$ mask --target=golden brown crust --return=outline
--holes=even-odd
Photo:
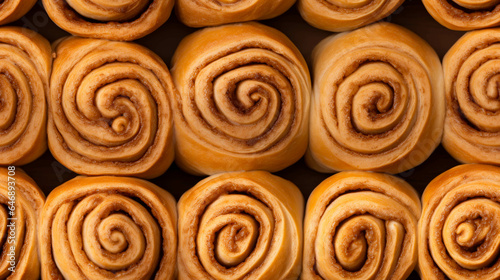
[[[175,0],[133,0],[125,1],[103,0],[43,0],[43,4],[50,18],[61,28],[77,36],[114,40],[129,41],[135,40],[149,34],[166,22],[169,17]]]
[[[17,20],[26,14],[35,4],[38,0],[3,0],[0,5],[0,25],[7,24]]]
[[[149,50],[136,44],[123,42],[113,42],[104,40],[70,37],[58,43],[55,49],[55,60],[51,79],[50,108],[48,129],[49,147],[54,157],[65,166],[79,174],[92,175],[131,175],[146,178],[158,177],[167,169],[173,160],[173,119],[168,95],[175,91],[168,69],[161,59]]]
[[[46,151],[47,147],[46,131],[47,113],[46,98],[49,88],[49,79],[52,61],[51,54],[51,47],[48,41],[38,34],[30,30],[18,27],[0,27],[0,51],[3,58],[0,67],[3,74],[0,77],[0,86],[2,90],[0,98],[0,165],[22,165],[33,161]]]
[[[310,24],[315,27],[326,30],[337,32],[352,30],[380,20],[386,17],[396,10],[405,0],[361,0],[357,1],[335,0],[298,0],[298,8],[303,18]]]
[[[175,279],[177,242],[176,229],[176,207],[174,198],[166,191],[153,184],[143,180],[133,178],[105,176],[101,177],[85,177],[81,176],[69,181],[51,191],[43,210],[40,223],[39,241],[41,253],[43,279],[128,279],[132,280],[147,279]]]
[[[179,279],[242,279],[243,275],[247,279],[297,279],[300,272],[302,241],[303,196],[293,183],[264,171],[226,173],[212,176],[201,181],[182,196],[178,203],[179,219],[179,244],[178,257]]]
[[[220,25],[230,23],[269,19],[280,15],[290,8],[295,2],[295,0],[275,0],[271,1],[263,0],[177,0],[176,5],[176,13],[181,22],[192,27],[202,27]]]
[[[42,208],[45,200],[45,196],[34,181],[19,168],[14,169],[0,167],[0,202],[2,205],[0,213],[1,224],[0,229],[3,237],[1,245],[3,249],[0,258],[1,262],[0,269],[0,278],[4,279],[21,280],[35,280],[40,278],[40,263],[37,243],[38,223]],[[15,261],[14,272],[9,271],[11,247],[15,247]],[[15,239],[7,239],[6,236],[13,236]],[[11,229],[14,229],[15,234],[11,235]],[[14,228],[6,226],[14,224]],[[15,202],[14,206],[8,202]],[[16,200],[11,200],[13,195]],[[15,215],[11,215],[12,210]],[[15,218],[11,220],[8,218]]]
[[[183,169],[196,174],[214,174],[218,172],[261,169],[271,171],[278,171],[296,162],[304,154],[307,144],[307,134],[310,88],[310,80],[307,66],[299,51],[286,36],[276,30],[257,23],[245,23],[204,29],[185,38],[178,47],[173,59],[172,77],[180,93],[172,99],[177,101],[174,108],[176,127],[176,161]]]
[[[419,222],[419,272],[423,280],[440,279],[495,279],[500,277],[500,261],[498,257],[500,225],[497,218],[500,214],[499,200],[500,188],[500,168],[492,166],[476,164],[467,164],[455,167],[443,173],[430,182],[422,195],[423,211],[422,216]]]
[[[467,33],[453,45],[444,57],[443,64],[447,105],[443,138],[442,142],[447,151],[457,160],[464,163],[483,163],[500,165],[500,102],[498,98],[498,74],[497,50],[500,45],[500,29],[487,29]]]
[[[441,141],[444,118],[444,90],[442,70],[438,56],[428,44],[412,32],[393,24],[379,23],[350,32],[330,37],[321,42],[316,48],[313,55],[313,66],[315,79],[311,107],[311,116],[309,137],[310,143],[306,159],[311,167],[321,172],[327,172],[343,170],[365,170],[398,173],[412,168],[424,162]]]
[[[417,193],[411,186],[401,179],[389,175],[358,171],[356,172],[342,172],[330,177],[321,183],[311,194],[307,203],[304,225],[304,247],[302,279],[406,279],[415,267],[417,260],[417,223],[421,210],[420,202]]]
[[[423,3],[428,11],[434,19],[447,28],[454,30],[460,30],[464,31],[498,26],[500,23],[500,6],[497,0],[482,0],[478,1],[464,0],[455,0],[451,1],[443,0],[422,0]]]

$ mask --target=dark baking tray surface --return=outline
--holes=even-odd
[[[436,51],[441,59],[447,51],[465,32],[450,31],[438,23],[428,14],[420,0],[406,0],[401,7],[383,21],[391,22],[408,28],[426,40]],[[300,50],[310,66],[312,50],[322,39],[334,33],[320,30],[308,25],[300,16],[295,6],[282,16],[261,22],[278,29],[287,35],[296,45]],[[181,39],[196,30],[185,26],[179,22],[173,13],[167,23],[153,33],[135,42],[147,47],[155,52],[169,65],[174,52]],[[48,150],[44,155],[37,160],[27,165],[21,167],[37,182],[47,196],[53,188],[76,176],[53,158]],[[409,183],[421,194],[429,182],[439,174],[458,164],[440,145],[426,162],[415,168],[398,175]],[[46,14],[40,0],[26,16],[10,25],[24,26],[38,32],[52,42],[69,34],[56,26]],[[300,188],[306,200],[314,188],[323,180],[331,175],[316,172],[308,168],[303,159],[290,167],[274,174],[292,181]],[[173,164],[164,175],[150,181],[171,192],[178,199],[186,191],[203,178],[189,175]],[[414,271],[408,279],[415,280],[420,278]]]

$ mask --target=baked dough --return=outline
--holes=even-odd
[[[12,280],[37,280],[40,276],[40,263],[37,242],[37,235],[39,231],[38,223],[41,211],[45,200],[45,196],[34,181],[25,173],[19,168],[11,169],[0,167],[0,202],[2,205],[0,208],[0,233],[3,237],[1,243],[3,249],[0,258],[0,278]],[[9,271],[12,252],[15,252],[15,261],[14,272]],[[10,249],[14,246],[14,250]]]
[[[85,177],[81,176],[71,180],[56,188],[49,194],[41,216],[39,238],[42,266],[42,280],[61,279],[81,280],[88,279],[103,280],[112,279],[135,280],[171,280],[175,279],[177,239],[176,230],[176,206],[174,198],[166,191],[153,184],[143,180],[134,178],[103,176],[105,177]]]
[[[313,54],[314,86],[311,104],[310,143],[306,161],[314,169],[321,172],[328,172],[344,170],[363,170],[399,173],[415,167],[427,159],[441,141],[444,119],[444,89],[442,69],[438,56],[426,42],[405,28],[389,23],[378,23],[347,33],[343,33],[329,37],[321,42],[315,49]]]
[[[173,160],[173,118],[170,109],[169,95],[176,91],[167,68],[160,57],[144,47],[131,43],[71,37],[56,43],[54,65],[51,78],[50,109],[48,128],[49,147],[54,157],[65,166],[78,174],[91,175],[128,175],[146,178],[156,177],[164,173]]]
[[[35,4],[38,0],[3,0],[0,5],[0,25],[8,24],[17,20],[26,14]]]
[[[225,173],[209,177],[201,181],[182,196],[178,203],[179,221],[179,243],[178,258],[179,280],[208,279],[231,280],[231,279],[266,280],[297,279],[300,272],[302,241],[303,197],[299,190],[293,183],[264,171]]]
[[[352,30],[380,20],[388,16],[396,10],[405,0],[359,0],[355,1],[347,0],[298,0],[298,9],[302,16],[308,23],[317,28],[337,32]]]
[[[202,27],[220,25],[230,23],[258,20],[270,19],[279,16],[291,7],[295,2],[295,0],[208,0],[177,0],[176,5],[176,12],[180,21],[186,25],[193,27]]]
[[[500,45],[500,29],[485,29],[487,30],[473,31],[468,33],[458,40],[446,54],[443,61],[447,104],[444,131],[442,143],[448,152],[457,160],[464,163],[484,163],[500,165],[500,102],[498,98],[499,65],[497,52]]]
[[[356,171],[352,172],[342,172],[332,176],[321,183],[311,194],[307,203],[304,225],[304,250],[302,280],[317,279],[406,279],[413,270],[417,262],[417,223],[421,210],[419,198],[415,190],[403,180],[389,175],[366,172]]]
[[[40,35],[28,29],[17,27],[0,27],[0,73],[0,86],[1,90],[0,103],[0,165],[22,165],[32,162],[47,150],[47,136],[46,132],[47,116],[46,96],[49,90],[49,79],[52,60],[50,43]]]
[[[173,7],[175,0],[122,0],[118,1],[114,0],[43,0],[43,4],[48,15],[59,27],[72,34],[77,36],[108,39],[113,40],[130,41],[138,39],[151,33],[165,23],[169,17]]]
[[[500,6],[498,1],[494,0],[471,1],[469,0],[454,0],[450,1],[444,0],[422,0],[425,7],[434,19],[447,28],[454,30],[469,30],[480,29],[490,27],[494,27],[500,25]]]
[[[310,91],[310,79],[306,63],[298,50],[284,34],[272,28],[256,23],[244,23],[204,29],[188,36],[181,42],[173,58],[172,76],[179,92],[173,99],[177,101],[174,107],[176,128],[176,161],[179,166],[188,172],[195,174],[213,174],[226,171],[257,170],[278,171],[291,165],[302,157],[307,147],[308,122]]]
[[[468,164],[455,167],[443,173],[430,182],[422,195],[423,210],[419,225],[419,272],[423,280],[450,279],[454,280],[473,279],[498,279],[500,275],[500,258],[498,257],[500,236],[500,223],[498,218],[500,214],[500,168],[492,166],[476,164]]]

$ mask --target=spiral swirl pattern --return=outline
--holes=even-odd
[[[306,64],[299,52],[285,36],[276,30],[256,23],[249,23],[210,28],[195,33],[182,41],[173,59],[172,75],[181,95],[176,96],[176,160],[180,166],[192,173],[201,174],[213,174],[225,171],[250,170],[261,169],[271,171],[281,170],[297,161],[304,154],[307,144],[307,133],[310,87],[310,82]]]
[[[220,25],[230,23],[269,19],[280,15],[290,8],[295,2],[295,0],[276,0],[272,1],[260,0],[177,0],[176,5],[177,15],[182,22],[187,25],[193,27],[203,27]]]
[[[174,4],[174,0],[64,0],[43,0],[43,4],[50,18],[61,28],[77,36],[125,41],[130,41],[135,40],[147,35],[155,30],[165,23],[169,17]]]
[[[130,175],[148,178],[159,176],[166,170],[173,160],[172,123],[168,94],[172,94],[175,90],[166,66],[159,57],[143,47],[131,43],[115,42],[94,39],[68,38],[57,46],[52,77],[51,98],[51,109],[49,123],[49,146],[55,158],[68,168],[80,174],[95,175],[107,174]]]
[[[368,170],[398,173],[410,169],[423,162],[432,152],[441,140],[444,115],[444,98],[441,66],[438,57],[428,44],[409,31],[393,24],[381,23],[325,39],[315,50],[314,61],[315,80],[310,129],[310,144],[306,162],[317,171],[328,172],[335,170]]]
[[[0,241],[0,245],[3,249],[0,258],[0,279],[35,280],[39,279],[40,273],[40,263],[37,246],[38,219],[44,203],[45,197],[34,181],[19,168],[13,169],[0,167],[0,233],[2,237]],[[14,271],[10,270],[14,267]]]
[[[496,279],[500,277],[500,260],[498,254],[500,250],[500,241],[498,234],[500,227],[498,220],[500,212],[500,202],[498,196],[500,189],[500,169],[496,167],[476,164],[466,164],[450,169],[436,178],[427,186],[422,197],[423,205],[423,212],[419,227],[419,256],[419,263],[420,273],[423,279]]]
[[[297,187],[290,182],[263,171],[217,174],[202,181],[182,196],[178,204],[179,214],[179,249],[178,253],[179,279],[250,279],[297,279],[300,271],[302,240],[302,222],[303,198]]]
[[[500,67],[499,61],[500,55],[499,48],[500,44],[500,29],[490,29],[488,30],[476,31],[468,33],[458,40],[445,56],[443,63],[445,76],[446,96],[447,104],[445,126],[443,138],[443,145],[452,156],[463,163],[486,163],[500,165],[500,103],[498,96],[497,82],[499,81]]]
[[[298,9],[304,19],[310,24],[321,29],[337,32],[352,30],[372,23],[380,20],[386,17],[395,11],[403,2],[403,0],[298,0]]]
[[[47,149],[46,130],[47,112],[45,96],[48,92],[48,82],[51,66],[51,48],[49,42],[38,34],[27,29],[16,27],[0,27],[0,165],[21,165],[29,163],[39,157]]]
[[[176,216],[175,201],[169,193],[155,185],[139,179],[119,177],[78,177],[51,191],[43,210],[39,237],[41,250],[43,279],[135,279],[175,279],[176,234]]]
[[[470,30],[494,27],[500,25],[500,2],[496,0],[426,0],[422,0],[425,7],[435,20],[447,28],[454,30]]]
[[[363,172],[341,172],[325,180],[312,193],[308,201],[304,229],[305,237],[302,279],[406,279],[416,265],[417,257],[417,222],[421,211],[418,195],[412,187],[402,180],[388,175]]]

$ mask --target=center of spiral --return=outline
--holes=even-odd
[[[228,279],[229,274],[231,279],[243,279],[262,264],[262,260],[267,257],[269,247],[273,241],[274,223],[273,212],[263,203],[245,194],[233,193],[222,195],[212,202],[205,210],[199,223],[199,230],[196,237],[196,249],[200,262],[212,279]]]
[[[124,132],[125,131],[127,127],[129,122],[128,122],[127,118],[123,117],[119,117],[115,119],[114,119],[112,123],[112,127],[115,132],[120,133]]]
[[[479,106],[484,109],[492,112],[496,112],[500,110],[499,90],[500,78],[499,67],[500,69],[500,62],[495,60],[491,60],[493,61],[488,61],[479,66],[477,70],[473,72],[470,78],[470,82],[469,89],[474,102]]]
[[[490,99],[497,100],[498,102],[500,95],[499,97],[500,79],[500,74],[497,74],[488,81],[487,93],[486,93],[488,98]],[[500,108],[497,107],[496,109],[500,109]]]
[[[236,266],[245,260],[252,250],[251,250],[255,245],[257,239],[258,225],[254,219],[245,215],[242,223],[233,223],[223,228],[219,233],[216,242],[216,249],[215,251],[216,257],[220,263],[227,267],[232,267]]]
[[[485,132],[496,133],[500,131],[500,117],[498,113],[500,112],[499,88],[500,80],[500,60],[496,59],[491,59],[483,62],[474,56],[470,60],[475,63],[467,62],[469,66],[460,71],[456,83],[456,95],[459,107],[464,118],[471,124],[475,126],[474,128]],[[476,139],[482,145],[493,146],[497,146],[496,142],[491,142],[480,140],[482,136]],[[490,46],[487,51],[497,52],[498,46]]]
[[[498,204],[488,199],[480,198],[476,198],[461,203],[455,206],[446,219],[443,228],[443,241],[448,253],[456,263],[465,268],[471,270],[481,269],[487,266],[497,259],[500,249],[500,239],[496,237],[496,222],[493,221],[494,217],[500,214],[500,208]]]
[[[277,122],[281,114],[287,115],[291,104],[281,105],[288,102],[287,96],[280,93],[282,89],[285,93],[290,89],[284,76],[277,71],[264,65],[248,65],[222,74],[215,79],[206,71],[202,71],[197,79],[198,93],[195,97],[196,102],[202,112],[203,120],[224,134],[243,144],[234,147],[234,141],[229,145],[224,145],[224,137],[214,144],[224,146],[221,148],[237,147],[239,153],[263,149],[259,145],[269,145],[263,140],[278,136],[282,129],[270,130]],[[213,81],[213,90],[207,90],[201,87],[209,81]],[[213,99],[215,103],[206,102]],[[270,138],[262,138],[263,134]],[[257,138],[259,143],[254,143]],[[283,122],[282,126],[287,125]]]
[[[263,95],[264,89],[267,85],[263,83],[257,83],[249,81],[243,81],[238,84],[236,91],[235,105],[239,108],[245,111],[251,108],[260,100]]]
[[[332,116],[331,120],[337,119],[336,123],[332,121],[326,122],[329,131],[340,145],[351,151],[364,154],[376,154],[386,152],[407,141],[407,135],[411,131],[416,120],[417,102],[409,102],[415,98],[414,86],[410,83],[408,78],[390,63],[382,62],[366,62],[356,69],[338,85],[335,95],[330,98],[334,105],[331,110],[325,106],[323,114],[327,116]]]
[[[87,224],[90,219],[86,219],[83,226],[84,246],[84,250],[91,261],[104,269],[115,270],[121,270],[129,267],[141,259],[144,253],[146,243],[142,231],[132,219],[126,215],[119,213],[110,215],[102,220],[98,225],[97,229],[92,228]],[[94,240],[94,230],[96,230],[98,240]],[[99,245],[103,249],[98,249]],[[104,249],[106,253],[102,253]]]
[[[367,258],[368,243],[367,239],[374,239],[373,229],[385,229],[383,221],[375,217],[367,215],[362,215],[350,219],[343,223],[339,228],[334,240],[335,254],[337,260],[345,270],[353,272],[361,269],[365,263]],[[377,243],[370,242],[372,245]],[[385,234],[379,234],[382,236]]]
[[[490,229],[490,226],[481,222],[481,219],[476,219],[474,220],[468,220],[458,225],[458,226],[455,232],[457,237],[457,242],[460,246],[472,248],[476,247],[484,241]]]

